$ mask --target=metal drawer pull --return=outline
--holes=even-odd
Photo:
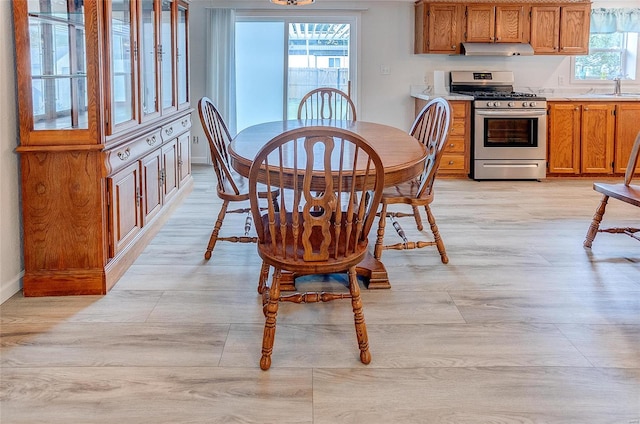
[[[128,148],[123,152],[118,152],[117,155],[120,160],[125,161],[130,157],[130,149]]]
[[[165,134],[167,135],[171,135],[173,132],[173,127],[171,127],[166,129],[165,130]]]
[[[181,121],[182,126],[185,127],[186,127],[189,122],[189,119],[183,119],[185,120]]]
[[[148,145],[152,146],[156,143],[157,139],[155,135],[150,138],[147,138],[146,141],[148,144]]]

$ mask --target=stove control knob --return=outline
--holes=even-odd
[[[529,105],[530,107],[534,107],[536,106],[536,102],[530,102]]]
[[[513,102],[509,102],[508,105],[508,107],[514,107],[515,105],[515,103]]]
[[[498,107],[500,106],[500,102],[494,101],[493,104],[494,107]]]
[[[492,102],[487,102],[486,106],[489,107],[493,106],[492,105]]]
[[[529,104],[528,102],[523,102],[522,105],[523,107],[527,107]]]

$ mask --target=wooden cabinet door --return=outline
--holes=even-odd
[[[614,172],[624,174],[633,144],[637,135],[640,131],[640,103],[627,102],[623,102],[616,105],[615,149],[614,160]],[[640,172],[640,164],[637,165],[636,172]]]
[[[614,113],[615,105],[606,103],[589,103],[583,105],[582,110],[581,145],[581,173],[612,173],[614,131],[615,118]]]
[[[417,2],[415,5],[415,14],[414,16],[415,20],[414,27],[415,31],[414,44],[414,53],[417,54],[428,53],[428,24],[429,6],[423,2]]]
[[[109,246],[109,258],[113,258],[124,247],[131,242],[142,228],[140,182],[140,170],[139,163],[135,162],[107,179],[107,189],[109,216],[109,233],[110,237]]]
[[[525,9],[523,5],[507,5],[503,6],[496,6],[495,15],[495,42],[517,43],[521,43],[525,42],[525,27],[527,22],[525,18]]]
[[[179,186],[182,186],[191,173],[190,148],[190,131],[179,136],[178,141],[178,176],[179,180],[178,182]]]
[[[162,159],[161,181],[163,192],[163,202],[169,201],[178,190],[178,161],[177,138],[163,146],[161,155]]]
[[[494,6],[490,4],[477,4],[467,6],[466,11],[466,27],[465,40],[469,42],[495,42],[495,17],[496,15]]]
[[[560,53],[565,54],[588,54],[590,18],[590,13],[591,7],[589,3],[584,5],[578,5],[564,6],[561,8],[560,31]]]
[[[531,29],[530,42],[536,54],[557,53],[559,49],[560,35],[560,6],[532,6],[531,11]]]
[[[573,103],[549,103],[548,147],[548,172],[553,173],[576,174],[580,173],[580,138],[581,116],[581,107]]]
[[[146,225],[160,210],[162,205],[163,191],[163,187],[161,183],[161,175],[162,167],[161,148],[144,157],[141,161],[142,177],[142,203],[143,223]]]
[[[455,4],[430,4],[428,14],[428,30],[427,51],[433,53],[460,53],[460,33],[458,24],[461,19],[459,5]]]

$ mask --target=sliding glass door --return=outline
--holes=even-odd
[[[307,19],[261,18],[242,17],[237,20],[235,30],[236,124],[238,131],[257,123],[286,119],[296,119],[299,102],[304,95],[313,88],[325,86],[338,88],[346,92],[352,91],[355,86],[355,50],[351,39],[356,18]]]

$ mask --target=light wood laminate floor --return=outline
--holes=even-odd
[[[640,424],[640,243],[620,235],[598,234],[591,252],[581,246],[599,197],[588,180],[503,181],[437,180],[434,209],[451,263],[443,265],[434,247],[410,252],[386,251],[383,256],[393,288],[362,293],[373,359],[368,366],[360,364],[349,301],[309,305],[283,304],[280,309],[272,366],[267,373],[258,368],[264,320],[256,287],[260,265],[254,245],[218,243],[209,263],[202,256],[219,207],[211,168],[195,166],[196,188],[107,296],[25,298],[18,294],[0,306],[0,420],[1,424],[33,423],[312,423],[316,424],[475,423],[597,423]],[[612,201],[604,221],[638,225],[640,209]],[[340,277],[306,277],[304,283],[321,287],[343,284]],[[222,232],[243,227],[243,217],[229,215]],[[391,226],[387,226],[387,241],[397,241]]]

